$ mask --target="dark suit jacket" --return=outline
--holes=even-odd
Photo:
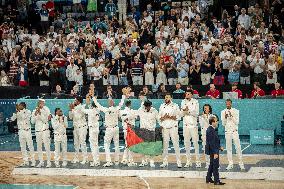
[[[207,155],[218,154],[219,154],[220,146],[220,141],[218,135],[218,134],[212,126],[209,126],[207,130],[206,131],[206,141],[205,152]]]

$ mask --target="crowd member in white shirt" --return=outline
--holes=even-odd
[[[65,167],[67,166],[67,140],[66,129],[68,126],[68,121],[66,116],[64,116],[62,111],[60,108],[56,108],[55,111],[55,115],[51,120],[52,126],[54,130],[54,134],[55,152],[54,150],[55,158],[55,165],[56,167],[60,167],[59,161],[60,159],[60,145],[62,150],[63,161],[62,166]]]
[[[140,120],[140,128],[142,129],[146,129],[151,131],[155,131],[157,121],[159,121],[159,114],[157,110],[153,107],[152,106],[152,102],[147,100],[143,103],[143,101],[141,106],[137,111],[137,116],[139,116]],[[154,168],[155,166],[155,164],[153,158],[145,155],[142,159],[141,163],[139,166],[139,167],[143,167],[147,165],[148,163],[148,159],[150,159],[150,167]]]
[[[206,36],[203,40],[203,45],[202,43],[203,50],[209,53],[211,50],[212,46],[209,42],[209,38],[207,37]]]
[[[190,150],[191,144],[190,140],[192,139],[193,144],[194,146],[196,161],[196,167],[200,169],[201,165],[199,154],[199,146],[198,142],[199,140],[198,129],[197,120],[199,112],[199,104],[197,100],[192,98],[193,94],[193,90],[187,90],[185,94],[185,98],[181,103],[181,110],[183,114],[183,128],[184,144],[186,152],[187,162],[185,166],[183,167],[190,167],[192,166]]]
[[[167,160],[168,156],[168,152],[169,142],[171,138],[173,144],[176,155],[177,165],[178,168],[181,168],[182,166],[180,158],[179,138],[178,131],[178,121],[180,118],[181,113],[179,109],[179,106],[173,102],[172,103],[172,98],[170,93],[167,93],[165,97],[165,103],[162,104],[159,109],[159,120],[160,124],[163,129],[162,136],[163,134],[163,163],[159,166],[163,168],[168,166],[168,162]]]
[[[241,15],[238,16],[238,23],[247,30],[251,27],[251,18],[246,14],[246,10],[247,9],[243,8],[241,10]]]
[[[245,169],[242,159],[242,154],[239,136],[238,132],[239,120],[239,110],[232,108],[232,102],[229,98],[226,101],[226,106],[227,108],[222,111],[221,114],[222,125],[224,126],[225,130],[226,147],[227,151],[227,156],[229,163],[226,169],[229,170],[233,168],[232,149],[232,140],[233,140],[236,150],[239,160],[239,165],[241,170]]]
[[[76,84],[75,78],[76,80],[76,73],[79,68],[78,66],[74,64],[74,59],[75,58],[71,57],[69,62],[71,63],[67,66],[66,73],[66,75],[68,84],[68,88],[69,90],[73,88],[72,87]]]
[[[154,83],[154,76],[153,74],[155,66],[154,65],[151,58],[149,57],[148,57],[145,66],[144,64],[145,81],[145,85],[153,85]]]
[[[91,81],[91,76],[92,78],[91,73],[92,69],[95,65],[96,61],[95,58],[92,57],[92,54],[87,54],[87,58],[85,60],[86,65],[87,69],[86,67],[87,73],[87,80],[90,81]]]
[[[16,105],[16,113],[13,113],[11,120],[13,121],[17,120],[18,131],[19,139],[21,150],[22,155],[23,159],[23,163],[20,165],[23,166],[29,165],[29,160],[26,147],[27,145],[29,150],[30,156],[31,166],[34,167],[36,162],[35,163],[35,158],[34,149],[31,131],[31,126],[30,122],[31,116],[31,111],[26,109],[26,105],[25,102],[22,102]]]
[[[251,67],[254,71],[254,77],[253,79],[256,83],[256,81],[262,83],[260,84],[264,84],[266,79],[266,77],[264,73],[264,71],[266,67],[265,62],[263,58],[261,58],[260,53],[261,52],[256,52],[255,56],[250,65]]]
[[[228,44],[224,44],[223,47],[223,51],[220,52],[219,57],[221,58],[221,62],[222,61],[226,59],[230,59],[228,58],[231,57],[232,53],[228,50]]]
[[[200,116],[199,114],[199,123],[201,128],[202,148],[203,152],[204,150],[204,154],[206,162],[206,170],[209,166],[210,162],[210,156],[205,154],[206,137],[206,131],[209,126],[209,118],[211,117],[212,113],[212,108],[209,104],[205,104],[203,107],[203,112]]]
[[[97,61],[94,65],[94,67],[92,67],[90,74],[93,79],[95,85],[98,86],[102,85],[102,78],[104,69],[103,68],[100,64],[100,61]]]
[[[127,139],[126,141],[127,133],[127,129],[128,125],[135,126],[135,121],[137,116],[135,110],[131,109],[131,101],[129,100],[125,102],[125,109],[120,111],[120,116],[122,121],[124,137],[125,141],[125,147],[122,160],[121,163],[125,165],[127,164],[129,167],[132,166],[136,166],[137,164],[133,162],[133,158],[132,154],[127,147]]]
[[[102,166],[107,167],[109,167],[113,165],[110,154],[110,144],[112,140],[114,141],[115,151],[114,157],[115,161],[115,165],[118,165],[119,163],[119,129],[118,124],[119,112],[124,103],[125,95],[123,95],[121,101],[118,106],[114,106],[114,101],[111,99],[108,100],[108,103],[109,107],[104,107],[100,105],[97,101],[96,97],[93,98],[94,104],[97,106],[98,110],[99,110],[105,113],[105,121],[104,123],[106,128],[105,132],[104,141],[104,145],[106,156],[106,163]]]
[[[40,37],[37,33],[36,29],[33,29],[32,32],[31,36],[30,34],[30,38],[32,41],[32,48],[36,48],[38,46],[36,45]]]
[[[47,159],[47,163],[46,167],[51,167],[51,161],[50,163],[51,158],[50,149],[50,138],[49,121],[51,118],[51,114],[49,109],[45,104],[45,100],[43,99],[39,99],[36,109],[32,112],[31,123],[36,125],[35,126],[35,132],[36,136],[37,148],[39,160],[40,161],[37,167],[41,167],[44,166],[43,154],[42,149],[42,144],[44,144],[44,146],[46,153]]]
[[[90,106],[89,107],[89,108],[84,110],[88,117],[88,118],[89,138],[93,161],[90,164],[91,167],[100,165],[99,154],[98,138],[99,136],[99,125],[100,113],[98,109],[96,108],[94,103],[91,103],[91,96],[87,95],[86,100],[86,105]]]
[[[81,148],[81,150],[83,157],[81,164],[85,164],[87,161],[87,149],[86,142],[87,130],[87,126],[85,114],[85,104],[84,106],[82,97],[78,96],[73,103],[69,105],[69,118],[73,120],[73,125],[74,129],[73,132],[74,142],[75,154],[72,163],[76,163],[79,162],[79,151]]]

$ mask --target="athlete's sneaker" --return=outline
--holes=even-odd
[[[57,161],[55,161],[55,164],[56,168],[59,168],[60,166],[59,162]]]
[[[40,167],[44,166],[44,162],[40,162],[37,166],[37,168],[42,168]]]
[[[196,168],[201,168],[201,163],[202,162],[198,161],[196,163]]]
[[[126,165],[127,165],[127,160],[123,160],[122,159],[121,164]]]
[[[72,161],[73,165],[74,164],[79,162],[78,158],[75,157]]]
[[[155,168],[155,164],[153,160],[150,160],[150,166],[151,168]]]
[[[185,168],[192,167],[192,163],[189,161],[188,160],[184,167]]]
[[[162,168],[164,168],[168,166],[168,162],[164,161],[160,166]]]
[[[109,167],[113,165],[113,163],[112,162],[108,162],[104,164],[103,167]]]
[[[208,163],[206,163],[205,168],[208,169],[210,164]]]
[[[62,166],[65,167],[67,166],[67,161],[63,161]]]
[[[245,170],[245,168],[243,163],[240,163],[239,165],[241,170]]]
[[[129,162],[128,165],[127,163],[128,167],[133,167],[137,166],[137,163],[136,163],[132,161],[133,162]]]
[[[20,167],[29,166],[29,162],[28,161],[24,161],[20,166]]]
[[[51,163],[52,162],[48,161],[47,162],[46,168],[50,168],[51,167]]]
[[[233,169],[233,164],[229,164],[226,169],[226,170],[230,170]]]
[[[36,164],[35,160],[32,160],[31,163],[31,167],[35,167],[35,163]]]

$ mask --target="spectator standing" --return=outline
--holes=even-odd
[[[45,4],[43,4],[42,7],[41,11],[40,9],[40,13],[41,23],[42,33],[45,34],[48,32],[49,26],[49,13],[47,9]]]
[[[143,85],[143,72],[144,66],[142,62],[141,63],[139,59],[136,55],[134,58],[134,61],[131,65],[131,73],[132,77],[133,85]]]
[[[211,73],[212,61],[208,58],[208,54],[206,51],[203,56],[203,59],[201,63],[201,79],[202,85],[208,85],[210,82],[211,77]]]
[[[177,81],[178,73],[177,74],[177,69],[175,65],[174,58],[171,56],[170,55],[169,61],[166,65],[167,77],[168,81],[168,85],[176,85]],[[167,82],[162,82],[165,84],[167,84]]]
[[[75,79],[76,77],[76,72],[79,68],[78,66],[74,64],[74,58],[71,58],[69,63],[70,63],[67,67],[66,71],[66,75],[67,79],[68,90],[71,90],[76,83]]]
[[[247,9],[243,8],[241,10],[241,15],[238,16],[238,23],[247,30],[251,27],[251,18],[246,14],[246,10]]]
[[[19,86],[24,87],[28,86],[28,70],[24,63],[21,63],[20,67],[18,71],[17,78],[18,76]]]
[[[113,0],[109,0],[109,1],[105,6],[105,11],[109,18],[112,18],[110,17],[116,16],[117,7],[116,6],[113,2]]]
[[[129,71],[125,61],[123,59],[120,63],[118,71],[119,83],[119,84],[124,86],[128,85],[128,75]]]
[[[118,62],[114,59],[112,59],[111,62],[110,66],[108,66],[109,70],[109,74],[110,78],[109,77],[110,83],[110,85],[118,85],[118,71],[119,67]]]
[[[273,55],[269,55],[268,60],[266,66],[266,71],[267,77],[266,84],[275,84],[277,81],[277,77],[278,65],[276,60],[275,62],[275,57]]]
[[[259,82],[261,84],[265,84],[265,77],[264,73],[265,69],[265,62],[263,58],[261,58],[260,52],[256,52],[255,58],[252,60],[251,65],[250,63],[252,70],[253,68],[254,76],[254,82]]]
[[[145,65],[144,65],[145,81],[145,85],[153,85],[154,83],[154,74],[153,76],[154,69],[154,65],[151,58],[149,57],[148,57]]]
[[[245,53],[242,53],[241,57],[242,59],[240,65],[240,84],[244,85],[245,84],[250,84],[250,66],[249,62],[246,57],[247,57]]]
[[[178,82],[182,84],[180,85],[188,85],[188,78],[189,66],[186,62],[185,58],[181,58],[181,60],[179,64],[177,66],[178,78]]]
[[[230,84],[235,83],[239,83],[240,75],[240,60],[237,60],[235,56],[236,55],[231,55],[229,63],[229,68],[228,81]]]

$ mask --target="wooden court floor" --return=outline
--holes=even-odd
[[[150,178],[128,177],[100,177],[78,176],[52,176],[30,175],[13,175],[11,174],[14,168],[22,162],[20,152],[0,152],[0,184],[42,184],[65,185],[72,185],[77,186],[82,189],[142,189],[146,188],[157,189],[163,188],[164,189],[201,189],[214,188],[233,189],[237,188],[246,189],[284,189],[284,181],[247,180],[231,180],[223,179],[226,185],[222,186],[215,186],[211,184],[206,184],[203,179],[174,178],[158,178],[154,177]],[[244,163],[249,163],[253,164],[264,159],[271,159],[273,157],[265,155],[263,156],[244,156]],[[169,161],[174,163],[175,157],[170,155]],[[225,157],[221,157],[221,163],[227,163],[227,162]],[[273,156],[274,159],[279,159],[283,160],[283,156]],[[133,159],[137,161],[141,158],[137,155],[135,155]],[[156,157],[157,162],[161,161],[161,157]],[[69,154],[70,159],[73,157]],[[104,160],[104,157],[100,158]]]

